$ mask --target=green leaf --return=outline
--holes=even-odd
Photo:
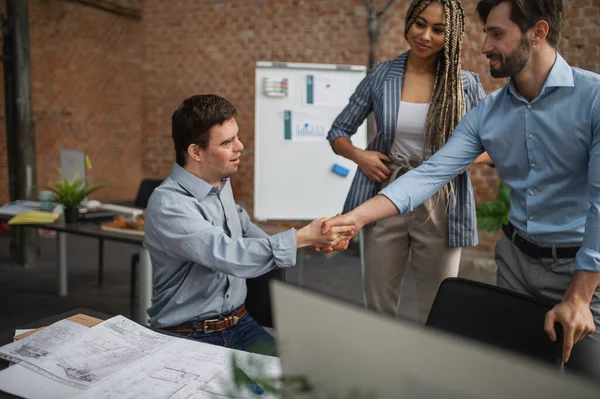
[[[510,187],[505,184],[501,182],[499,185],[497,198],[501,199],[503,201],[508,204],[510,203]]]
[[[498,193],[494,201],[478,204],[476,208],[477,224],[479,229],[484,231],[495,232],[500,230],[503,223],[508,223],[508,215],[510,208],[510,188],[503,183],[500,183],[498,187]]]
[[[53,192],[55,195],[55,202],[62,204],[66,207],[76,207],[89,195],[97,190],[107,186],[105,185],[89,186],[76,174],[72,180],[69,182],[62,172],[61,179],[53,183],[49,186],[43,188]]]

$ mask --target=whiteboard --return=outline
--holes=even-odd
[[[335,154],[326,138],[334,120],[348,103],[349,98],[366,74],[366,66],[266,62],[256,62],[255,97],[255,154],[254,217],[258,220],[311,220],[340,213],[357,167],[353,162]],[[352,137],[353,144],[363,150],[367,144],[366,121]]]

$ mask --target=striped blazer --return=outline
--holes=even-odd
[[[328,134],[328,139],[333,146],[334,139],[353,135],[369,114],[373,111],[376,121],[378,132],[366,149],[388,154],[394,139],[401,96],[402,81],[409,50],[394,60],[378,63],[360,84],[350,99],[348,104],[335,120]],[[470,170],[456,177],[454,192],[451,196],[450,203],[456,203],[456,207],[451,207],[449,214],[449,247],[477,246],[478,238],[474,199],[470,176]],[[366,177],[358,168],[342,211],[348,212],[377,194],[381,187]],[[476,107],[485,95],[477,74],[463,70],[462,77],[467,112]]]

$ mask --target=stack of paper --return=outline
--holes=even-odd
[[[61,216],[57,213],[41,211],[29,211],[20,213],[11,218],[8,223],[9,225],[28,224],[49,224],[53,223]]]
[[[244,398],[255,396],[248,389],[236,390],[233,383],[233,355],[237,358],[240,365],[257,363],[264,374],[273,377],[278,377],[281,372],[279,359],[267,356],[257,355],[161,334],[148,329],[121,316],[117,316],[90,328],[66,320],[56,323],[13,343],[0,347],[0,357],[20,363],[0,372],[0,390],[31,399],[64,399],[68,398],[87,399],[141,398],[172,399],[230,397]]]
[[[5,215],[16,215],[20,213],[30,211],[37,210],[41,209],[41,202],[37,201],[17,200],[18,201],[11,202],[0,206],[0,214]]]

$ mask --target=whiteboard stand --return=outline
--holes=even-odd
[[[368,309],[368,303],[365,285],[365,270],[364,247],[364,236],[362,228],[359,232],[359,251],[360,255],[361,277],[361,283],[362,289],[363,301],[364,307]]]
[[[305,248],[301,248],[298,250],[297,257],[296,269],[297,273],[297,284],[302,287],[304,282],[303,279],[303,273],[305,261]]]

